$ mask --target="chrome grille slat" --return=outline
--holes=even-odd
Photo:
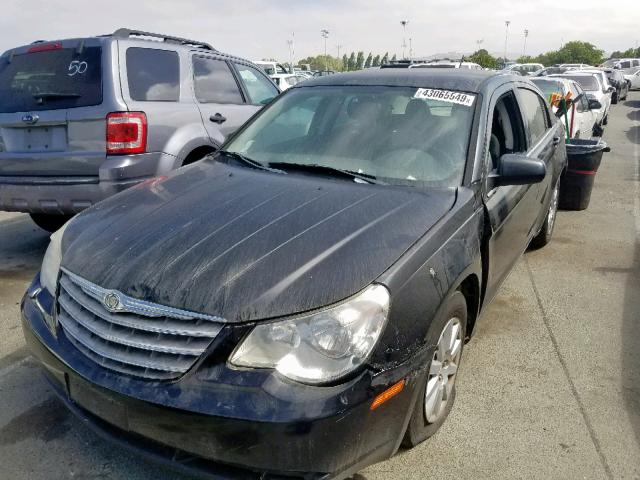
[[[120,373],[156,380],[169,380],[175,378],[175,373],[152,369],[128,364],[116,361],[99,355],[87,348],[79,342],[69,335],[68,338],[73,345],[86,356],[98,364],[104,367]]]
[[[110,342],[145,350],[149,350],[180,355],[200,355],[211,340],[200,336],[197,343],[189,342],[189,347],[184,346],[186,341],[178,339],[158,338],[158,335],[167,335],[140,332],[133,328],[129,328],[105,321],[99,317],[95,316],[89,321],[83,321],[79,319],[86,319],[80,307],[69,300],[71,298],[62,292],[58,300],[61,308],[65,310],[68,315],[90,332]]]
[[[176,320],[164,317],[158,319],[155,317],[144,317],[133,314],[108,312],[100,303],[92,297],[86,296],[81,289],[73,284],[71,280],[63,276],[60,281],[60,285],[69,296],[77,303],[95,315],[108,322],[127,327],[158,333],[189,336],[196,337],[215,337],[221,328],[220,324],[207,321],[192,321]]]
[[[164,354],[154,352],[142,351],[125,346],[126,350],[126,355],[124,355],[120,345],[114,347],[113,343],[96,336],[76,322],[65,312],[61,312],[58,317],[58,320],[63,327],[66,334],[71,336],[87,348],[104,357],[124,363],[141,367],[174,372],[185,372],[193,363],[192,359],[182,359],[178,356],[167,354],[167,357],[159,357]]]
[[[89,359],[105,368],[125,374],[153,380],[168,380],[177,378],[189,370],[221,330],[223,325],[219,318],[155,304],[132,298],[115,291],[104,289],[63,269],[59,284],[59,294],[57,299],[58,323],[71,344]],[[116,311],[109,303],[109,311],[105,306],[107,296],[115,293],[121,301]]]

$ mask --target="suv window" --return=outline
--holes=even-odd
[[[521,88],[519,89],[523,114],[527,122],[531,136],[531,146],[535,145],[545,134],[548,126],[548,120],[546,108],[542,99],[538,94],[528,89]]]
[[[245,103],[237,83],[226,61],[203,57],[193,56],[194,81],[195,93],[197,100],[202,103],[233,103],[238,104]]]
[[[148,48],[131,47],[126,50],[126,61],[129,92],[131,99],[141,101],[179,101],[179,86],[180,80],[179,57],[176,51],[172,51]]]
[[[632,67],[631,66],[631,62],[629,61],[624,61],[620,62],[620,68],[624,69]]]
[[[97,105],[102,103],[102,64],[100,47],[85,47],[80,54],[76,48],[60,48],[15,55],[11,58],[7,55],[0,58],[0,112],[5,113],[72,108]]]
[[[251,104],[266,104],[279,94],[278,90],[265,76],[265,75],[256,69],[247,65],[239,64],[236,63],[235,65],[251,99]]]

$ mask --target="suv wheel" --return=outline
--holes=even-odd
[[[30,216],[34,223],[41,228],[46,231],[50,232],[54,232],[61,228],[73,215],[42,214],[32,213],[31,212]]]

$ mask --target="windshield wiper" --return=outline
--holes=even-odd
[[[375,176],[368,174],[341,169],[325,165],[313,164],[305,164],[282,162],[271,162],[268,166],[278,168],[322,173],[337,177],[349,178],[353,180],[357,183],[380,184],[384,183],[377,180]]]
[[[67,93],[45,92],[33,94],[33,98],[38,99],[36,100],[42,101],[46,99],[50,99],[54,100],[57,99],[76,98],[80,98],[82,95],[75,93]]]
[[[268,171],[276,173],[285,173],[284,171],[272,168],[237,152],[233,152],[224,150],[220,150],[219,153],[234,159],[242,162],[254,168]]]

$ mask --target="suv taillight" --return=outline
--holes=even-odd
[[[114,112],[108,114],[106,118],[106,155],[127,154],[137,154],[146,152],[147,132],[147,121],[145,112]]]

